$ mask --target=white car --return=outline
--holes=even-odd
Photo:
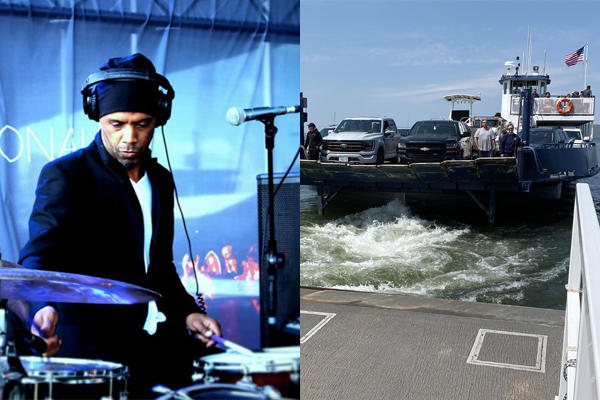
[[[396,163],[396,148],[400,137],[394,119],[385,117],[355,117],[342,120],[333,131],[323,138],[323,142],[320,161],[325,162],[366,164],[383,164],[386,159]]]
[[[320,131],[321,135],[323,138],[327,136],[332,131],[338,126],[336,125],[330,125],[326,127],[325,127],[321,130]]]
[[[584,142],[588,142],[590,141],[589,137],[583,137],[580,129],[575,127],[563,127],[564,132],[568,135],[569,139],[574,139],[573,143],[574,147],[581,147],[581,146]]]

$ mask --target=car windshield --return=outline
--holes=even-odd
[[[544,144],[545,143],[554,143],[553,133],[555,133],[553,131],[549,130],[545,131],[531,131],[530,134],[530,143]]]
[[[579,130],[565,130],[564,132],[566,133],[570,140],[571,139],[581,140],[581,131]]]
[[[372,133],[381,132],[381,121],[379,120],[363,119],[365,120],[343,120],[337,127],[335,131],[338,132],[365,132]]]
[[[410,136],[459,136],[457,124],[445,122],[424,121],[416,123],[412,128],[410,132]]]
[[[543,130],[531,130],[529,136],[529,142],[532,144],[541,144],[558,143],[567,139],[562,134],[563,131],[550,129],[545,129]],[[522,137],[521,131],[518,136]]]

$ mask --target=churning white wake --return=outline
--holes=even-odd
[[[474,302],[480,296],[492,297],[488,301],[494,301],[494,294],[501,296],[511,296],[516,302],[523,296],[520,288],[540,279],[552,279],[565,271],[568,265],[568,256],[557,260],[543,254],[548,245],[537,235],[531,235],[530,240],[513,239],[500,228],[476,231],[467,225],[452,222],[441,224],[414,216],[409,209],[396,199],[381,207],[373,208],[324,223],[304,224],[301,228],[301,285],[368,291],[450,297]]]

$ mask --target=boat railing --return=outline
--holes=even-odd
[[[600,397],[600,379],[597,379],[600,369],[600,293],[597,289],[600,285],[600,228],[589,186],[584,183],[577,183],[576,191],[568,281],[563,346],[558,400],[591,399]]]
[[[593,116],[595,108],[595,97],[583,98],[547,97],[539,97],[533,99],[533,115],[560,116],[570,116],[574,115],[583,116]],[[511,115],[519,115],[520,107],[520,96],[512,96],[511,103]]]
[[[545,143],[541,144],[536,148],[543,149],[550,149],[571,148],[581,148],[591,146],[595,146],[595,142],[590,142],[580,141],[576,142],[575,139],[572,139],[567,142],[561,143]]]

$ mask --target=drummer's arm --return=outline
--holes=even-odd
[[[55,333],[55,328],[59,319],[58,313],[54,307],[50,306],[46,306],[35,313],[30,329],[31,333],[40,337],[46,342],[47,347],[46,352],[41,355],[48,357],[55,355],[59,351],[60,347],[61,341]]]
[[[77,234],[65,232],[65,227],[70,226],[68,220],[73,201],[73,193],[75,185],[69,184],[64,172],[57,165],[49,164],[42,169],[37,185],[35,199],[29,221],[29,240],[21,250],[18,263],[25,268],[45,270],[55,270],[59,267],[64,268],[66,254],[70,254],[69,248],[72,244],[68,239]]]
[[[220,324],[214,319],[202,313],[191,313],[186,318],[186,324],[191,333],[209,347],[215,344],[214,340],[210,339],[211,333],[218,336],[221,336]]]

